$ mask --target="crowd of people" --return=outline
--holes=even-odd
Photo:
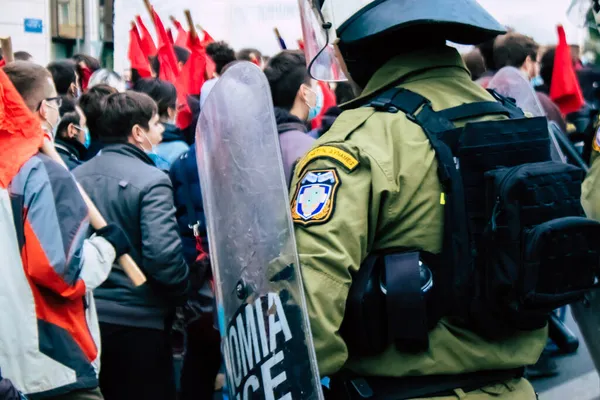
[[[550,98],[556,48],[539,46],[532,38],[514,31],[503,34],[487,29],[484,41],[460,60],[456,51],[434,40],[423,40],[383,58],[382,48],[372,44],[372,65],[358,59],[350,46],[345,53],[353,83],[324,84],[310,77],[304,51],[286,50],[267,58],[255,49],[234,50],[226,42],[210,42],[205,51],[215,67],[196,94],[185,99],[193,117],[187,126],[180,126],[176,118],[182,107],[176,84],[159,78],[161,66],[158,56],[151,58],[152,76],[143,78],[135,69],[127,79],[102,67],[99,61],[82,53],[41,67],[27,52],[16,52],[0,73],[1,100],[9,104],[9,82],[24,101],[19,124],[39,126],[70,172],[43,153],[33,152],[11,177],[8,187],[16,240],[12,255],[20,260],[8,263],[0,290],[15,289],[0,299],[0,400],[14,400],[21,398],[66,400],[171,399],[208,399],[223,386],[221,340],[216,323],[206,220],[196,159],[195,130],[199,115],[221,75],[237,62],[248,61],[260,66],[269,82],[286,180],[294,200],[306,183],[301,179],[313,171],[336,171],[339,162],[309,156],[299,168],[298,162],[317,146],[333,146],[356,165],[342,169],[343,193],[329,200],[339,202],[336,217],[329,223],[333,210],[317,222],[312,215],[298,221],[297,239],[311,311],[311,320],[320,370],[325,376],[337,373],[345,363],[357,371],[369,369],[383,376],[417,376],[431,370],[443,375],[478,371],[477,362],[489,356],[483,369],[495,370],[529,365],[529,377],[557,373],[553,365],[534,365],[545,343],[545,333],[534,331],[511,339],[510,344],[494,346],[463,327],[442,320],[430,338],[431,346],[440,346],[426,358],[389,351],[386,359],[348,358],[348,350],[339,334],[349,282],[374,246],[412,248],[422,239],[428,252],[441,252],[440,232],[416,232],[414,226],[434,225],[443,219],[444,191],[425,212],[419,207],[429,201],[424,189],[438,190],[433,156],[421,130],[401,121],[398,125],[385,113],[375,122],[363,108],[343,114],[340,105],[352,110],[399,81],[413,91],[426,79],[433,83],[423,93],[446,107],[492,99],[484,89],[498,70],[513,66],[534,86],[543,111],[566,135],[587,137],[598,101],[595,80],[583,80],[596,72],[574,54],[573,63],[586,95],[588,123],[579,129],[577,113],[566,113]],[[135,286],[116,260],[128,253],[147,276],[146,284]],[[109,223],[98,231],[90,227],[87,208],[76,181]],[[497,393],[528,392],[531,388],[517,374]],[[178,68],[183,69],[190,57],[190,50],[174,45]],[[467,337],[454,343],[466,356],[441,344],[449,338]],[[344,265],[331,273],[325,254]],[[356,236],[330,238],[331,233],[354,232]],[[361,131],[385,131],[373,140]],[[405,243],[397,238],[412,234],[419,240]],[[349,115],[342,124],[334,124],[340,115]],[[403,195],[394,187],[398,175]],[[442,98],[452,92],[453,102]],[[400,140],[395,131],[406,130]]]

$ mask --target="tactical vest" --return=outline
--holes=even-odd
[[[581,299],[586,291],[599,286],[600,268],[600,223],[586,218],[580,203],[584,171],[572,165],[551,160],[548,124],[546,117],[526,118],[513,100],[490,91],[496,101],[471,103],[436,112],[427,98],[403,88],[392,88],[366,104],[379,112],[404,113],[408,119],[422,128],[435,152],[438,163],[437,173],[443,189],[440,200],[445,207],[442,253],[435,255],[422,252],[370,254],[353,279],[341,332],[352,355],[365,356],[380,354],[392,343],[401,351],[419,352],[428,349],[428,333],[442,317],[448,317],[491,340],[506,338],[523,331],[541,329],[554,309]],[[506,115],[507,119],[468,123],[462,127],[455,126],[454,121],[471,120],[490,115]]]

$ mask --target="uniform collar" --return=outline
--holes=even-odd
[[[350,109],[359,107],[365,103],[368,98],[380,93],[385,89],[405,83],[412,82],[420,79],[447,76],[469,76],[469,73],[460,55],[456,49],[447,46],[433,48],[429,47],[409,52],[396,56],[383,65],[370,79],[360,96],[354,100],[343,105],[343,109]]]

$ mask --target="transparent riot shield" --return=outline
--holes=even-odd
[[[528,81],[519,70],[513,67],[504,67],[497,72],[489,83],[488,88],[496,90],[501,95],[512,98],[516,101],[518,107],[535,117],[547,116],[546,115],[538,99],[536,92]],[[554,131],[549,127],[549,133],[551,144],[551,156],[554,161],[560,161],[566,163],[567,159],[556,137]]]
[[[284,175],[269,85],[262,71],[252,63],[240,62],[228,69],[215,86],[203,107],[196,131],[197,157],[208,230],[211,262],[214,275],[220,327],[228,379],[227,386],[232,399],[240,400],[251,399],[323,399],[305,301],[291,217],[287,186]]]

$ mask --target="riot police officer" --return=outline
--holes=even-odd
[[[458,52],[445,44],[447,40],[467,44],[478,44],[504,32],[504,28],[474,0],[300,0],[306,53],[312,77],[324,80],[342,80],[346,75],[363,90],[360,97],[344,106],[345,110],[332,127],[297,164],[291,186],[292,213],[315,346],[321,375],[331,377],[330,396],[342,398],[536,399],[533,387],[521,376],[522,367],[536,362],[546,342],[547,333],[544,328],[515,334],[500,340],[486,339],[458,320],[442,317],[428,332],[428,345],[416,351],[404,350],[392,345],[377,354],[367,356],[350,352],[342,330],[347,316],[348,297],[355,279],[370,254],[415,249],[438,255],[442,249],[444,225],[445,196],[436,171],[438,164],[435,153],[423,129],[402,112],[380,112],[368,102],[389,88],[402,87],[429,99],[435,111],[469,103],[495,100],[491,94],[472,82]],[[418,320],[399,311],[394,316],[408,328]]]

